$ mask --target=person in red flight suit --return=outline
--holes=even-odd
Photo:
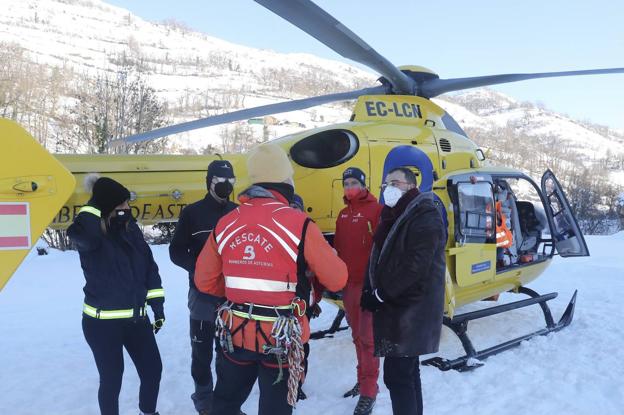
[[[217,382],[213,397],[213,413],[221,415],[237,415],[240,407],[247,399],[257,378],[260,387],[259,415],[290,415],[296,402],[299,383],[304,379],[303,367],[304,345],[309,340],[310,330],[305,312],[310,293],[310,281],[305,275],[306,267],[315,274],[321,284],[333,291],[342,289],[347,279],[347,267],[325,240],[319,228],[303,213],[289,206],[294,194],[293,170],[286,154],[277,144],[263,144],[250,153],[247,163],[249,178],[252,185],[239,195],[240,206],[220,219],[197,259],[194,281],[199,291],[228,299],[217,311],[217,335],[221,344],[220,357],[217,361]]]
[[[343,300],[346,317],[351,329],[353,341],[356,349],[357,363],[357,382],[353,389],[344,394],[345,397],[361,395],[353,415],[366,415],[372,412],[378,390],[379,358],[374,356],[372,313],[361,310],[360,301],[368,260],[372,246],[373,236],[378,223],[382,207],[366,187],[366,178],[363,171],[355,167],[349,167],[343,173],[344,202],[347,206],[341,211],[337,218],[334,242],[334,246],[340,258],[347,264],[349,277],[347,284],[343,291]]]

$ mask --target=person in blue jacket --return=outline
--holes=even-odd
[[[100,378],[98,399],[101,415],[119,415],[118,399],[121,387],[124,367],[123,349],[125,348],[134,363],[140,379],[139,408],[141,414],[155,414],[162,369],[161,357],[154,336],[160,329],[165,321],[164,308],[164,292],[156,263],[141,231],[132,217],[129,205],[130,193],[124,186],[110,178],[88,175],[84,188],[93,193],[86,206],[82,208],[68,231],[68,236],[79,253],[85,279],[82,327],[85,338],[93,353]],[[150,322],[146,309],[148,304],[151,308],[154,316],[154,323]]]

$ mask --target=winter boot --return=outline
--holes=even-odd
[[[354,387],[350,390],[343,394],[344,399],[345,398],[358,396],[360,392],[359,385],[359,383],[356,383]]]
[[[304,400],[308,399],[307,398],[307,396],[305,393],[302,389],[301,384],[298,389],[297,401]]]
[[[371,414],[376,401],[376,399],[374,398],[364,396],[360,396],[358,402],[354,411],[353,415],[369,415]]]

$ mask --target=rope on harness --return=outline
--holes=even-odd
[[[288,364],[289,375],[288,382],[288,392],[287,401],[290,406],[295,407],[297,400],[299,382],[303,383],[305,377],[303,364],[304,358],[304,350],[302,340],[302,329],[298,318],[305,314],[305,302],[302,307],[300,298],[295,298],[291,304],[292,313],[281,315],[276,311],[276,318],[272,326],[270,335],[274,340],[275,346],[271,345],[270,340],[262,330],[258,321],[256,321],[256,331],[261,333],[264,343],[262,353],[274,356],[278,364],[279,372],[274,384],[280,383],[284,378],[283,368],[284,364]],[[254,320],[250,312],[248,318],[233,331],[233,316],[232,307],[233,303],[229,301],[218,307],[216,321],[216,332],[222,349],[230,353],[234,352],[232,336],[244,327],[250,320]],[[258,348],[257,337],[256,339],[256,351]]]
[[[302,340],[302,328],[296,315],[289,315],[287,316],[279,316],[273,325],[271,335],[275,340],[275,346],[264,345],[264,353],[274,355],[278,363],[279,372],[274,384],[276,384],[283,380],[283,365],[285,361],[288,363],[289,370],[287,402],[292,407],[296,407],[299,383],[304,381],[304,370],[303,366],[304,354],[304,350]]]
[[[293,317],[296,323],[295,326],[296,334],[292,339],[292,346],[288,355],[289,373],[290,375],[288,381],[288,403],[294,408],[296,404],[298,395],[299,384],[304,382],[305,378],[303,360],[304,362],[304,349],[301,337],[301,328],[298,320]]]
[[[234,348],[232,340],[232,335],[231,331],[233,324],[233,315],[231,311],[232,302],[226,301],[217,309],[216,316],[216,332],[221,346],[223,350],[227,350],[230,354],[234,352]],[[226,315],[225,320],[222,318],[222,314]],[[226,311],[226,314],[221,312]]]

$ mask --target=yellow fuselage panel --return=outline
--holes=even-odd
[[[12,121],[0,118],[0,141],[2,145],[0,156],[0,290],[3,287],[52,219],[55,214],[74,190],[75,180],[71,173],[66,169],[31,136],[21,127]]]
[[[546,260],[517,268],[513,268],[508,271],[496,274],[493,280],[484,281],[480,283],[465,287],[459,287],[454,283],[455,307],[459,307],[477,301],[481,300],[502,292],[513,290],[521,286],[524,286],[539,277],[550,264],[552,260],[547,258]]]
[[[113,178],[126,186],[136,198],[130,202],[134,216],[145,225],[169,221],[176,221],[182,208],[204,197],[206,193],[205,177],[207,165],[219,156],[171,156],[151,155],[129,156],[77,155],[57,155],[58,159],[75,174],[78,184],[76,190],[55,217],[52,226],[57,229],[66,228],[89,198],[82,185],[86,174],[94,172]],[[366,172],[371,190],[378,196],[382,179],[383,162],[386,156],[396,145],[409,145],[417,147],[427,154],[436,170],[440,169],[438,145],[431,128],[378,122],[350,122],[298,133],[274,141],[288,152],[293,145],[309,136],[326,130],[339,129],[351,131],[358,137],[359,148],[356,154],[345,162],[334,167],[320,169],[303,167],[293,162],[296,192],[304,198],[307,212],[319,225],[324,232],[334,232],[336,215],[344,205],[342,198],[342,173],[347,166],[357,166]],[[223,158],[232,162],[237,178],[234,194],[238,193],[250,184],[247,178],[245,154],[223,154]],[[474,156],[474,144],[465,138],[456,138],[454,133],[448,134],[459,143],[465,141],[468,149],[462,157],[467,160]]]
[[[134,215],[141,223],[148,224],[170,221],[176,221],[183,207],[204,197],[206,193],[205,177],[208,164],[219,156],[157,156],[151,155],[141,156],[57,155],[58,160],[74,173],[78,184],[72,196],[55,216],[51,226],[56,229],[67,228],[82,206],[88,202],[90,194],[85,191],[83,183],[86,174],[95,173],[110,177],[120,182],[132,192],[133,199],[131,205]],[[240,154],[227,157],[234,165],[234,169],[240,168],[242,158]]]

